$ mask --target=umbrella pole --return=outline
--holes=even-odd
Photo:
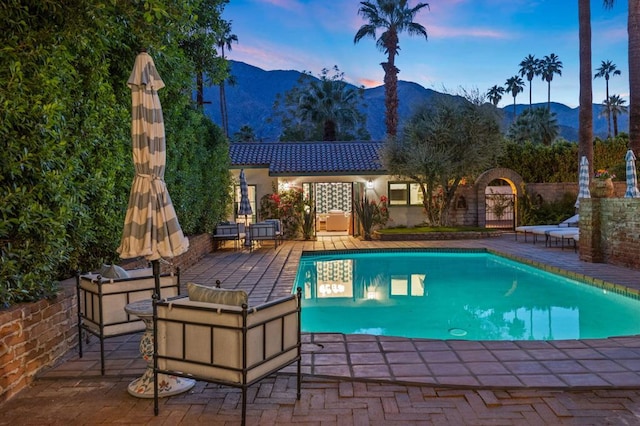
[[[244,242],[245,247],[251,247],[252,242],[251,242],[249,230],[248,227],[247,216],[245,213],[245,244]]]
[[[160,269],[159,260],[153,260],[151,261],[152,265],[152,271],[154,279],[155,289],[155,293],[152,297],[157,300],[160,299]]]

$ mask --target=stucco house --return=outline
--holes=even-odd
[[[316,228],[318,232],[334,232],[353,234],[357,228],[354,217],[353,200],[361,197],[366,194],[369,199],[379,200],[382,195],[389,197],[389,185],[393,180],[385,171],[380,158],[380,152],[383,145],[383,141],[348,141],[346,142],[285,142],[263,143],[234,143],[230,145],[231,170],[237,181],[241,169],[243,169],[249,186],[249,197],[255,215],[248,218],[250,223],[264,218],[256,218],[261,198],[266,194],[272,193],[274,188],[281,190],[293,187],[299,188],[316,203]],[[401,209],[394,209],[394,221],[399,219],[406,223],[404,216],[408,212]],[[239,199],[239,189],[236,189],[236,206]],[[245,220],[243,216],[235,220]],[[420,216],[420,207],[416,211]]]

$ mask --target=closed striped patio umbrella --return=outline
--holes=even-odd
[[[242,169],[239,176],[240,186],[240,191],[241,195],[238,210],[238,215],[245,215],[245,226],[246,224],[246,216],[253,214],[252,209],[248,195],[248,186],[245,175],[244,170]]]
[[[624,198],[640,198],[640,191],[637,186],[637,175],[635,162],[636,158],[634,153],[632,150],[628,150],[625,156],[626,164],[626,182],[627,186]]]
[[[157,291],[159,295],[159,271],[158,260],[162,258],[171,258],[186,252],[189,246],[189,240],[184,236],[165,184],[164,177],[166,162],[166,148],[165,133],[162,110],[157,91],[165,87],[151,56],[143,51],[137,55],[134,67],[128,81],[132,94],[132,146],[135,174],[132,184],[127,212],[125,218],[123,232],[118,252],[123,259],[143,256],[152,262],[157,280]]]
[[[590,198],[590,194],[589,185],[590,181],[589,174],[589,163],[586,156],[582,156],[580,163],[579,172],[579,191],[575,207],[579,209],[580,202],[580,198]]]

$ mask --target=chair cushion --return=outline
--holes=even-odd
[[[248,303],[248,296],[246,292],[242,290],[232,290],[222,289],[201,285],[191,282],[187,283],[187,289],[189,300],[202,302],[213,303],[224,305],[241,306]]]
[[[109,265],[103,264],[102,268],[98,272],[103,278],[118,279],[129,278],[129,274],[126,270],[121,267],[117,265]]]

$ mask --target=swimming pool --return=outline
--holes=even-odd
[[[624,295],[555,274],[481,250],[462,251],[428,250],[374,250],[368,251],[316,252],[302,254],[294,287],[302,288],[302,331],[307,332],[335,332],[349,334],[372,334],[418,338],[482,340],[546,340],[587,339],[640,334],[640,301],[630,295]]]

